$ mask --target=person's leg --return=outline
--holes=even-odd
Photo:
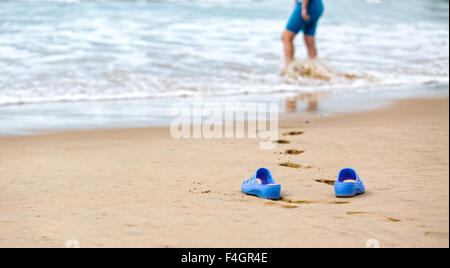
[[[318,11],[320,12],[314,14],[310,14],[311,18],[305,26],[304,29],[304,40],[308,53],[309,58],[313,59],[317,57],[317,51],[316,47],[315,36],[318,24],[318,22],[323,12],[323,6],[322,9]]]
[[[285,63],[287,67],[294,58],[295,51],[294,46],[294,40],[297,33],[301,31],[305,24],[305,22],[302,17],[301,14],[302,9],[302,5],[299,3],[293,12],[288,22],[285,30],[282,35],[282,39],[284,46]]]
[[[288,66],[290,62],[294,59],[295,51],[294,44],[294,40],[296,35],[297,34],[288,30],[285,30],[282,35],[282,40],[284,45],[284,49],[285,61],[286,66]]]
[[[306,35],[305,33],[304,37],[304,41],[307,48],[309,58],[314,59],[317,57],[317,51],[315,43],[315,38],[314,36]]]

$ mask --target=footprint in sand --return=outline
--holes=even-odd
[[[295,136],[304,134],[304,132],[302,131],[292,131],[290,132],[284,133],[283,136]]]
[[[351,202],[343,201],[314,201],[302,200],[298,200],[286,199],[284,198],[280,200],[283,202],[297,204],[330,204],[337,205],[344,204],[348,204]]]
[[[323,201],[303,200],[295,200],[283,198],[279,200],[271,200],[265,201],[264,205],[269,206],[276,206],[290,209],[299,207],[299,205],[321,204],[330,205],[339,205],[348,204],[351,202],[343,201]],[[240,199],[240,201],[245,201],[247,200]]]
[[[194,193],[207,194],[211,192],[211,190],[206,190],[202,191],[196,188],[192,188],[194,189],[189,189],[188,192]]]
[[[314,180],[317,182],[322,183],[329,185],[334,186],[336,180],[324,179],[323,179]]]
[[[401,220],[399,219],[394,218],[390,217],[375,213],[369,212],[346,212],[347,215],[370,215],[384,218],[389,221],[394,222],[401,222]]]
[[[293,168],[297,169],[301,168],[306,169],[310,169],[314,167],[310,166],[302,166],[302,165],[290,162],[286,162],[284,163],[280,163],[279,166]]]
[[[277,202],[271,201],[266,201],[264,204],[268,206],[279,206],[285,208],[298,208],[298,206],[294,205],[282,204]]]
[[[287,150],[286,149],[285,154],[293,155],[297,155],[302,154],[306,151],[302,150],[290,149],[291,150]]]
[[[449,237],[449,233],[443,232],[424,232],[425,236],[430,236],[444,238],[448,239]]]
[[[199,185],[202,185],[202,183],[197,181],[193,181],[192,183],[194,186],[192,188],[188,189],[188,192],[204,194],[210,193],[212,191],[210,190],[203,190],[196,188],[201,186]]]
[[[286,163],[280,163],[279,166],[286,167],[294,168],[297,169],[302,167],[301,165],[289,162],[284,162]]]
[[[290,144],[290,141],[286,140],[277,140],[276,143],[281,144]]]

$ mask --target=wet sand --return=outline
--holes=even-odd
[[[63,247],[68,239],[77,239],[82,247],[364,247],[369,239],[377,239],[382,247],[449,247],[449,113],[448,98],[404,100],[374,111],[353,113],[327,117],[291,116],[280,123],[280,139],[287,141],[273,150],[259,150],[259,139],[235,139],[209,140],[205,139],[175,140],[170,137],[168,129],[163,128],[73,131],[36,136],[0,138],[0,247]],[[277,182],[282,183],[282,200],[272,201],[244,195],[240,191],[240,183],[261,166],[271,169]],[[354,167],[366,183],[367,193],[351,199],[334,198],[332,186],[339,168]]]

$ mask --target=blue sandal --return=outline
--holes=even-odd
[[[260,197],[268,199],[280,199],[281,186],[280,184],[276,184],[273,178],[271,173],[268,169],[264,168],[259,168],[256,172],[252,177],[246,180],[242,183],[241,188],[242,192],[250,195],[254,195]],[[262,181],[260,184],[258,180]]]
[[[357,195],[365,193],[365,187],[359,176],[355,170],[350,168],[345,168],[339,172],[337,180],[334,185],[336,197],[353,197]]]

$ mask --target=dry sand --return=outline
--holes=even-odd
[[[64,247],[67,239],[78,239],[82,247],[365,247],[367,239],[377,239],[382,247],[449,247],[449,99],[420,99],[401,101],[379,110],[318,118],[308,118],[309,125],[301,115],[281,124],[280,134],[292,131],[304,131],[300,135],[280,136],[291,143],[279,145],[275,150],[259,150],[258,140],[175,140],[170,137],[168,129],[138,129],[65,132],[38,136],[1,138],[0,146],[0,247]],[[270,201],[245,195],[240,192],[240,183],[261,166],[271,168],[277,181],[282,184],[283,201]],[[325,182],[334,180],[339,169],[348,166],[357,169],[366,185],[368,193],[351,199],[336,199],[333,194],[333,187]],[[278,164],[287,162],[301,164],[301,168],[282,167]],[[305,150],[302,154],[292,155],[283,154],[288,149]]]

